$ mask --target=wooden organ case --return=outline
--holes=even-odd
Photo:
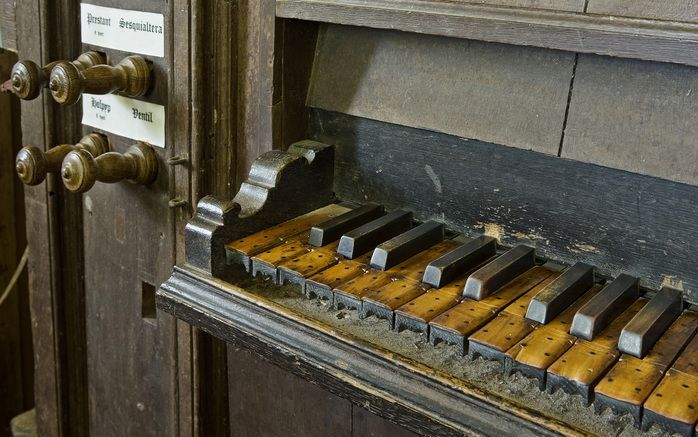
[[[658,8],[653,1],[448,1],[278,0],[272,33],[259,36],[273,48],[270,103],[271,122],[260,153],[234,198],[203,197],[185,230],[185,259],[157,292],[157,307],[233,345],[248,348],[270,362],[422,435],[555,435],[559,434],[644,435],[648,428],[694,436],[698,418],[698,271],[698,128],[696,124],[698,75],[698,7],[676,1]]]

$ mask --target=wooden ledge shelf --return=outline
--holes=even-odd
[[[265,298],[191,268],[176,267],[170,279],[157,292],[157,307],[225,341],[250,349],[265,359],[377,414],[420,434],[438,436],[480,434],[489,435],[577,435],[581,433],[553,419],[471,386],[462,381],[316,321]]]
[[[595,15],[581,13],[470,4],[425,0],[276,0],[276,13],[278,17],[412,32],[569,51],[683,64],[698,66],[698,23],[694,23]]]

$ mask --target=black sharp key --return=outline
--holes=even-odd
[[[665,331],[676,319],[681,314],[683,306],[682,295],[680,291],[665,287],[660,290],[633,318],[621,331],[618,345],[619,351],[642,359],[648,351]]]
[[[374,251],[370,263],[371,267],[382,270],[386,270],[394,266],[424,250],[444,240],[444,227],[443,223],[432,221],[428,221],[377,246]]]
[[[469,242],[446,254],[430,263],[426,268],[423,277],[422,282],[436,288],[440,288],[453,280],[460,275],[465,273],[473,269],[483,262],[496,254],[496,239],[486,236],[481,236]]]
[[[573,319],[570,334],[588,340],[592,340],[595,335],[605,327],[639,297],[639,282],[637,278],[625,274],[621,274],[578,310]]]
[[[479,269],[469,276],[464,287],[463,296],[469,298],[476,300],[481,300],[491,294],[504,285],[531,268],[535,266],[535,250],[529,246],[519,245],[506,252],[491,262]]]
[[[594,268],[584,263],[576,263],[565,271],[557,278],[535,296],[531,300],[527,309],[526,318],[543,324],[547,323],[555,317],[594,285]]]
[[[384,210],[383,206],[375,204],[367,204],[330,219],[311,228],[308,240],[308,244],[315,247],[321,247],[337,240],[345,233],[365,224],[380,217],[384,214]]]
[[[352,259],[361,255],[376,247],[378,245],[408,230],[412,227],[412,213],[406,211],[398,210],[370,222],[344,234],[341,238],[338,246],[337,253],[349,259]]]

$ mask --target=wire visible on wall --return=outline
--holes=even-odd
[[[13,289],[14,289],[19,278],[27,263],[28,253],[28,248],[25,248],[24,252],[16,268],[14,273],[5,289],[0,297],[0,307],[10,294]]]

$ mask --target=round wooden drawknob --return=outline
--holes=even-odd
[[[65,62],[58,62],[51,71],[49,81],[49,88],[55,101],[63,105],[68,105],[76,103],[83,93],[102,95],[116,92],[131,97],[136,97],[144,95],[150,87],[150,65],[142,57],[134,55],[125,58],[115,66],[98,65],[82,70],[71,63]]]
[[[150,145],[140,142],[128,148],[124,154],[111,152],[95,157],[85,150],[75,150],[70,152],[63,161],[61,169],[61,174],[64,184],[69,191],[80,193],[88,191],[97,181],[111,183],[127,180],[132,183],[140,185],[149,185],[156,179],[158,170],[158,161],[157,154]]]
[[[63,144],[54,147],[45,152],[35,146],[27,146],[21,149],[16,158],[15,169],[21,181],[28,185],[36,185],[44,181],[48,173],[57,173],[60,169],[63,160],[68,153],[74,150],[82,149],[96,157],[109,151],[109,145],[107,137],[98,133],[92,133],[85,136],[76,144]]]
[[[47,86],[50,73],[59,61],[53,62],[43,67],[41,67],[34,62],[27,60],[23,60],[16,63],[13,67],[10,77],[10,90],[21,99],[30,100],[37,98],[43,88]],[[105,63],[106,61],[103,55],[94,51],[90,51],[80,55],[76,60],[69,63],[79,70],[83,70],[89,67]]]

